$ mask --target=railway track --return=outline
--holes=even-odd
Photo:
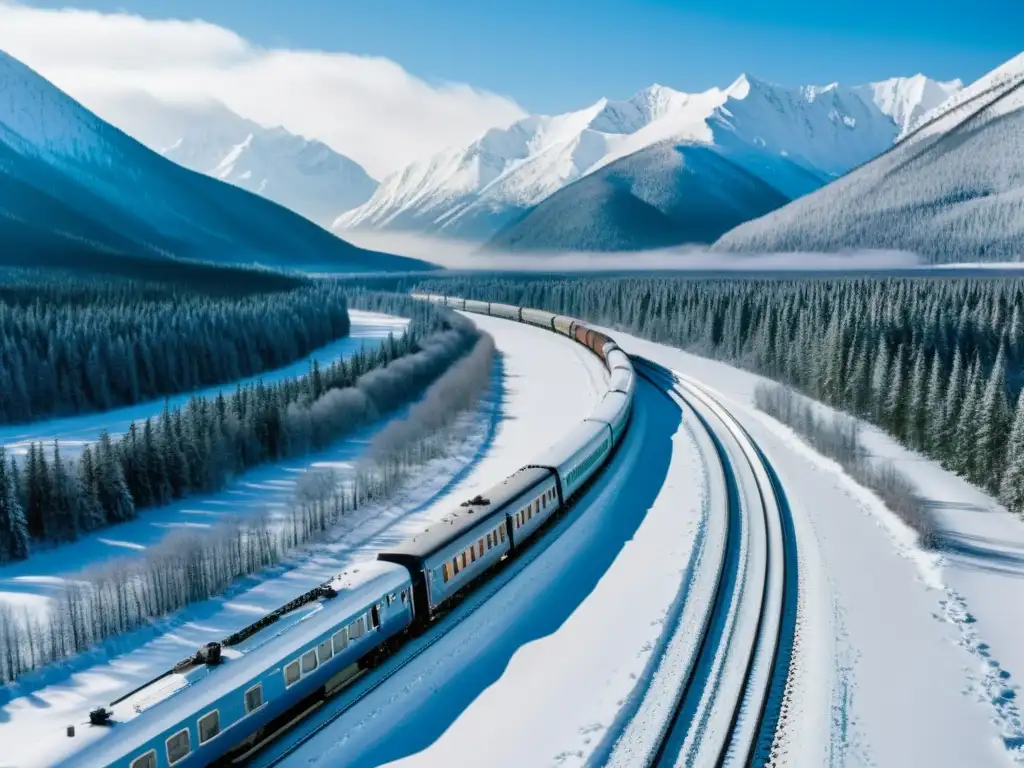
[[[710,520],[704,534],[700,578],[705,588],[694,590],[685,597],[684,615],[674,630],[652,679],[675,682],[675,696],[666,707],[663,691],[651,686],[601,763],[609,765],[766,765],[770,760],[789,668],[795,625],[797,589],[795,544],[785,495],[768,461],[745,429],[708,391],[691,379],[635,356],[633,361],[636,372],[697,416],[707,431],[717,451],[728,490],[726,515]]]
[[[741,425],[699,384],[646,360],[633,357],[636,373],[698,417],[717,450],[728,489],[728,513],[712,521],[705,534],[710,555],[703,564],[706,589],[703,601],[686,596],[688,621],[679,622],[693,634],[682,682],[670,707],[663,709],[659,728],[646,727],[642,759],[633,744],[629,750],[611,750],[592,765],[764,765],[769,761],[789,667],[795,621],[796,587],[795,552],[784,494],[763,454]],[[273,740],[243,762],[262,766],[279,765],[443,638],[546,549],[576,517],[571,508],[536,545],[523,552],[513,567],[505,568],[468,596],[442,623],[410,643],[375,672],[314,708],[304,730]],[[676,661],[663,656],[662,664]]]

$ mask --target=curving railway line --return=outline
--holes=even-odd
[[[728,509],[705,528],[700,577],[707,589],[692,591],[672,637],[652,677],[653,684],[631,720],[623,725],[602,765],[767,765],[772,759],[772,747],[785,693],[795,629],[797,590],[795,545],[786,497],[768,461],[745,429],[706,389],[687,377],[634,356],[636,372],[697,416],[715,445],[728,491]],[[667,708],[660,691],[653,690],[659,682],[675,685],[675,697]]]

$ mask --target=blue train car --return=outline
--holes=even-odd
[[[601,465],[610,453],[613,444],[612,429],[603,422],[585,421],[567,436],[546,450],[533,462],[532,466],[546,467],[555,471],[559,478],[563,502],[568,501],[586,482]]]
[[[546,498],[545,510],[549,515],[557,503],[557,482],[549,469],[523,468],[482,494],[468,501],[416,536],[378,554],[378,559],[403,565],[412,573],[415,605],[421,620],[425,621],[461,589],[484,573],[512,549],[515,535],[522,527],[510,522],[510,514],[516,514],[539,499]],[[535,527],[540,523],[531,512],[526,522]]]
[[[235,646],[219,648],[220,662],[185,664],[112,705],[111,724],[86,730],[81,737],[95,741],[72,756],[66,765],[79,767],[156,768],[206,765],[254,737],[267,724],[319,690],[339,686],[357,673],[359,661],[413,622],[412,582],[407,569],[390,563],[367,560],[330,582],[336,594],[285,614]]]

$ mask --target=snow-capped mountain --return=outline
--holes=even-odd
[[[212,261],[355,271],[422,268],[422,262],[362,251],[281,206],[236,187],[186,169],[158,155],[92,113],[26,66],[0,51],[0,244],[0,256],[8,263],[58,262],[74,266],[77,259],[122,257],[191,258]]]
[[[1024,54],[1020,55],[908,125],[905,138],[884,154],[829,185],[766,216],[741,225],[723,236],[713,247],[720,250],[761,252],[777,251],[800,252],[858,249],[895,249],[915,252],[935,262],[1024,261]]]
[[[501,251],[617,251],[657,249],[682,243],[709,243],[733,226],[782,206],[791,199],[745,168],[747,159],[741,152],[699,143],[682,144],[667,140],[645,148],[617,160],[563,187],[499,231],[486,248]],[[817,186],[822,181],[783,157],[776,160],[792,167],[786,170],[793,175],[806,174],[810,185]]]
[[[358,163],[336,152],[320,141],[306,139],[279,128],[265,128],[236,114],[218,102],[171,104],[143,94],[103,99],[102,116],[136,139],[185,167],[231,183],[272,200],[323,226],[329,226],[340,211],[355,208],[368,200],[378,185]]]
[[[786,157],[817,175],[835,176],[869,159],[893,143],[905,124],[961,88],[959,82],[937,83],[919,75],[851,88],[836,85],[784,89],[744,75],[727,88],[689,95],[657,84],[624,101],[601,100],[586,109],[557,116],[530,116],[503,130],[493,129],[467,147],[453,148],[412,165],[384,180],[368,203],[337,218],[335,231],[361,227],[433,233],[471,239],[485,238],[568,183],[632,153],[667,140],[752,149],[765,155]],[[768,180],[789,197],[808,191],[804,179],[785,176]]]

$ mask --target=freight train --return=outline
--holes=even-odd
[[[90,743],[70,757],[66,765],[156,768],[206,765],[239,759],[283,730],[318,701],[342,689],[403,644],[408,637],[423,632],[459,598],[536,537],[545,535],[545,524],[570,502],[606,461],[628,428],[636,377],[629,359],[610,337],[575,319],[527,308],[427,294],[413,296],[464,311],[531,324],[569,337],[594,352],[609,371],[609,388],[592,414],[563,438],[498,484],[461,504],[413,538],[381,552],[218,643],[211,642],[167,672],[116,701],[90,712],[90,728],[80,736]]]

